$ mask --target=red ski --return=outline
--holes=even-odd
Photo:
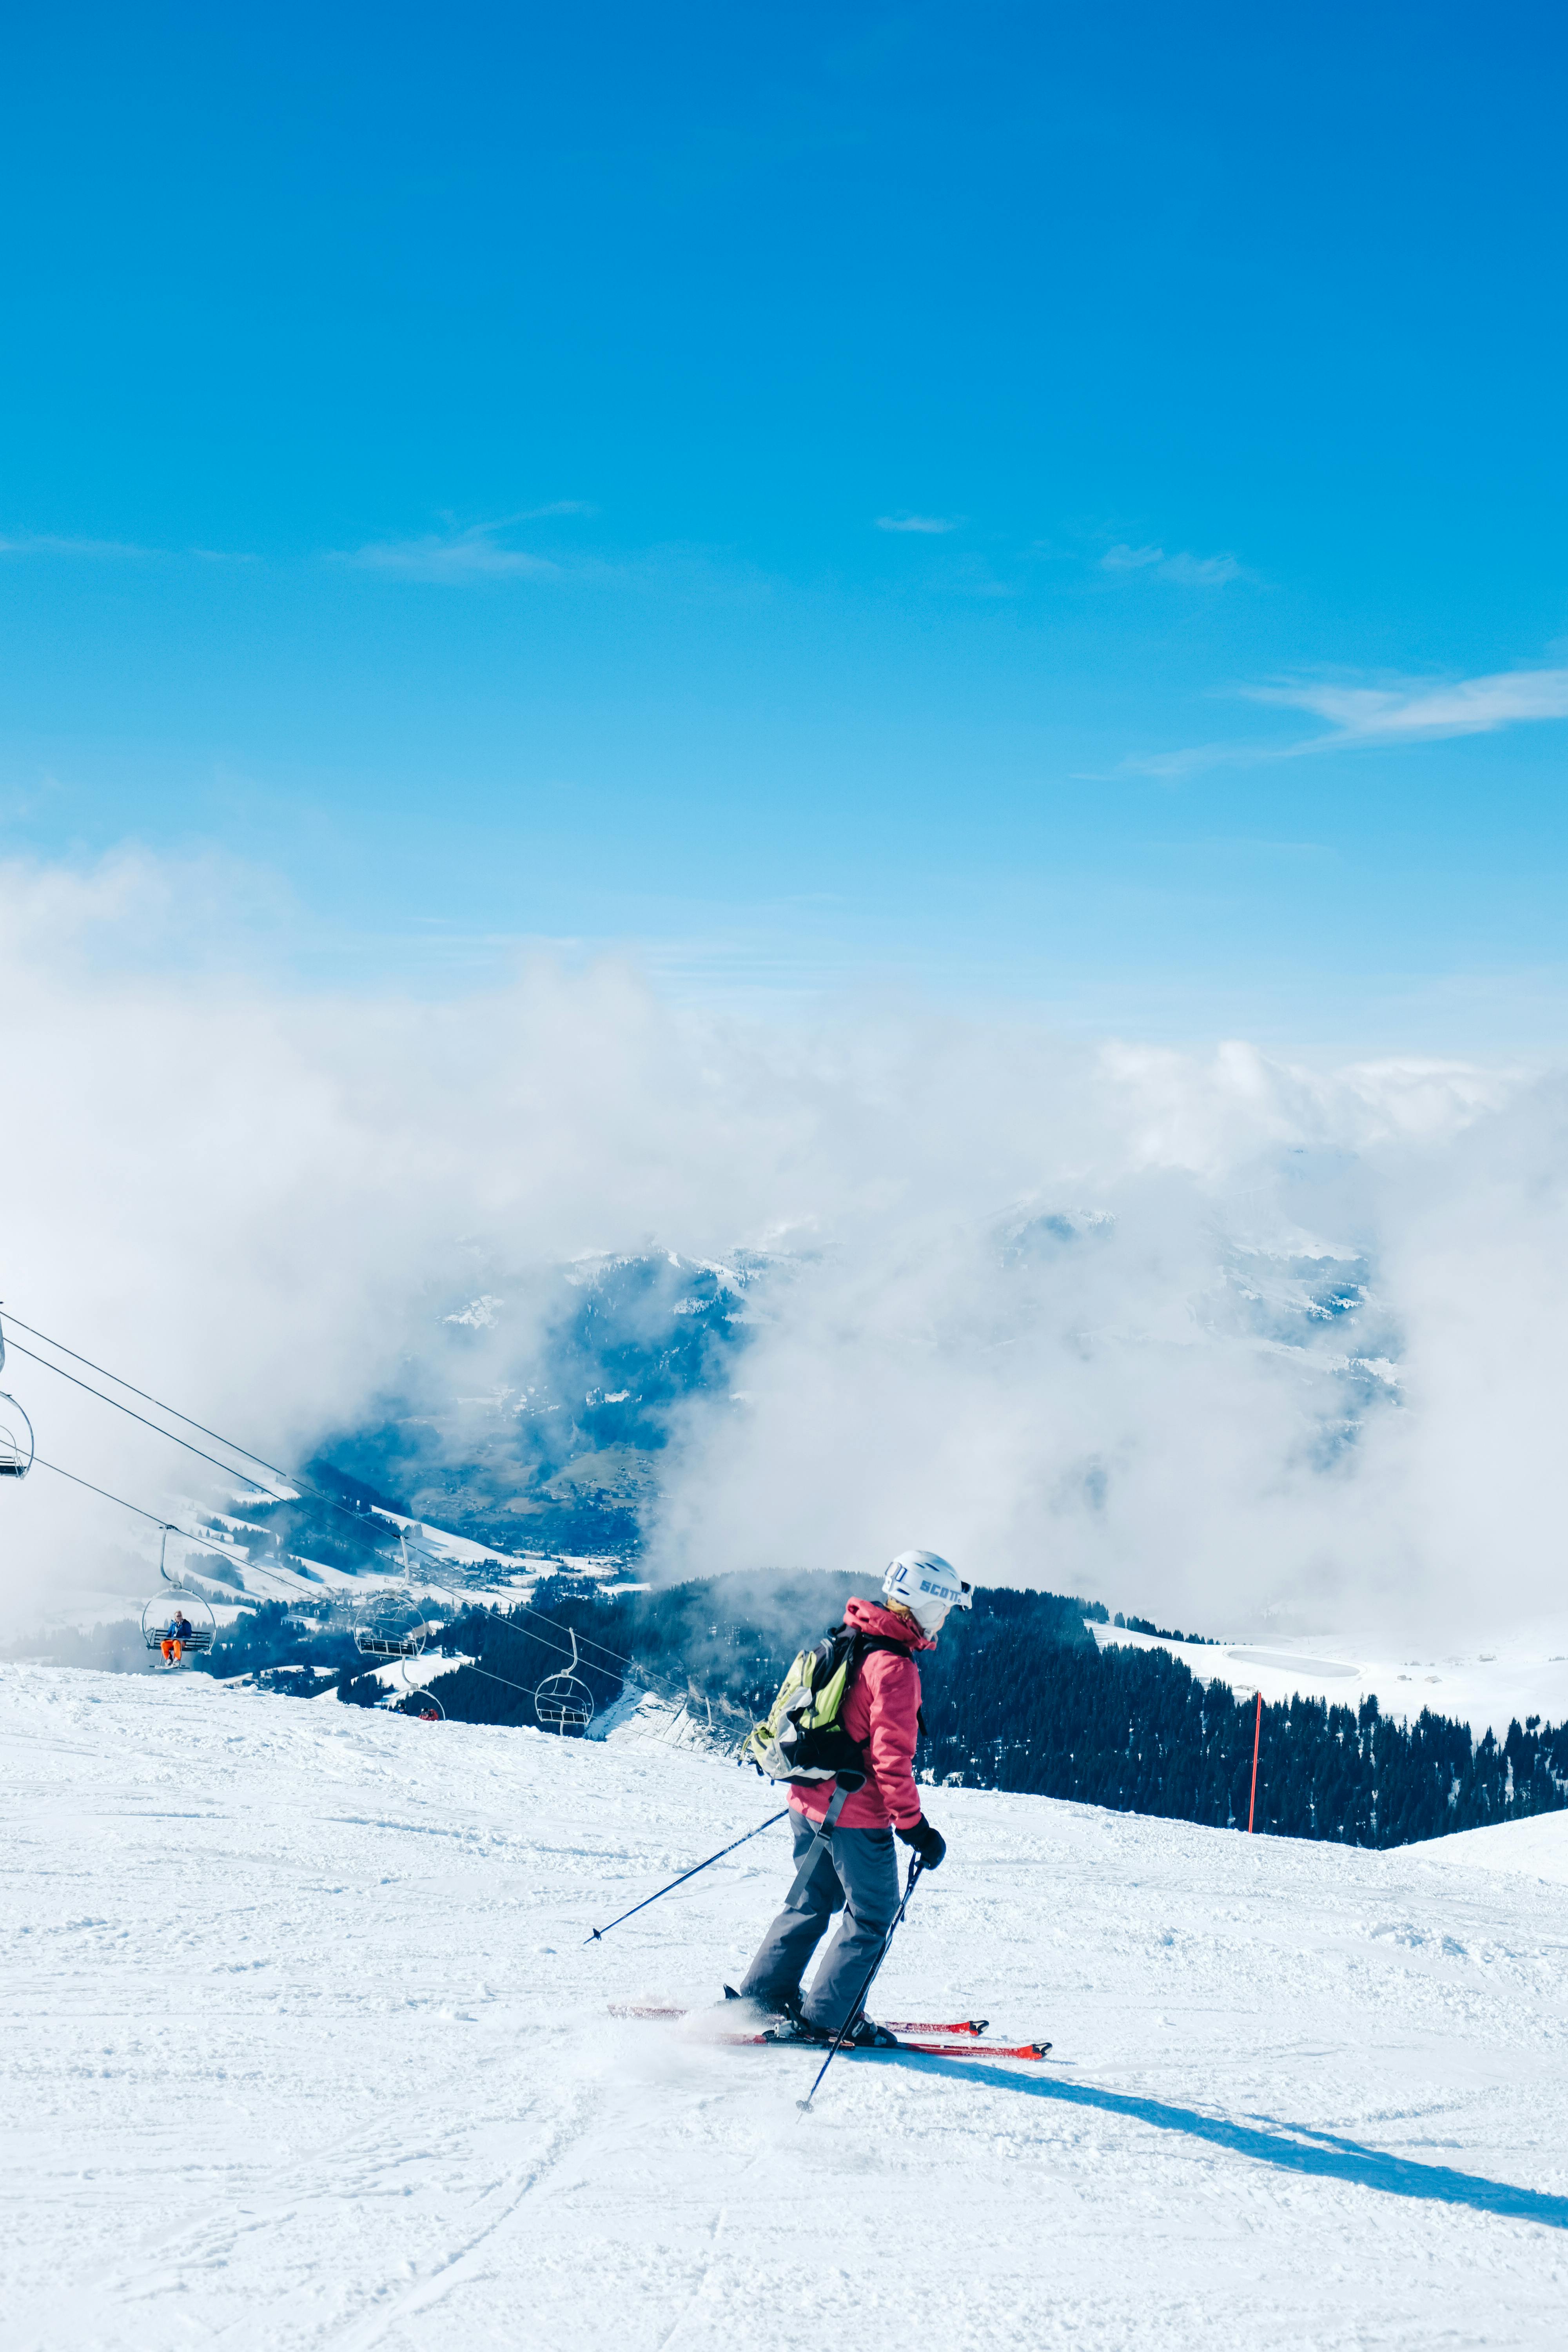
[[[942,2022],[885,2020],[890,2031],[918,2034],[949,2034],[979,2037],[988,2029],[990,2020],[973,2020]]]
[[[926,2054],[969,2058],[985,2056],[1039,2061],[1047,2055],[1052,2046],[1048,2041],[1013,2045],[984,2042],[973,2037],[948,2042],[923,2038],[902,2039],[889,2048],[845,2042],[837,2054],[852,2058],[885,2056],[902,2051]],[[816,2052],[825,2051],[829,2044],[784,2040],[769,2031],[754,2034],[723,2034],[714,2038],[722,2044],[761,2045]]]
[[[901,2040],[895,2047],[925,2054],[963,2057],[992,2056],[1037,2061],[1045,2058],[1053,2046],[1047,2040],[1012,2045],[984,2041],[981,2036],[989,2021],[969,2020],[942,2024],[886,2020],[889,2031],[917,2038]],[[727,2046],[825,2048],[828,2045],[780,2041],[772,2029],[751,2032],[729,2032],[710,2037],[716,2043]],[[611,2003],[611,2015],[658,2021],[678,2021],[693,2012],[677,2006],[648,2003]],[[889,2053],[846,2042],[841,2053],[849,2056],[872,2056]],[[951,2040],[930,2038],[949,2035],[965,2037]]]

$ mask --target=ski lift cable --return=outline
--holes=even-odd
[[[453,1671],[469,1672],[492,1680],[531,1699],[536,1696],[536,1690],[500,1675],[465,1655],[457,1655],[453,1661]],[[556,1644],[546,1644],[553,1648]]]
[[[58,1465],[40,1457],[36,1457],[37,1465],[90,1491],[158,1527],[171,1528],[184,1539],[199,1545],[225,1558],[230,1557],[228,1548],[213,1538],[193,1534],[158,1515],[132,1503],[127,1498],[118,1496]],[[571,1656],[575,1663],[575,1646],[553,1641],[530,1628],[518,1627],[502,1612],[491,1604],[486,1606],[482,1612],[506,1629],[559,1653],[562,1656]],[[285,1591],[291,1594],[298,1592],[302,1580],[289,1571],[276,1569],[263,1562],[247,1559],[247,1573],[253,1573],[282,1586]],[[631,1677],[644,1682],[651,1687],[658,1687],[658,1679],[638,1665],[636,1662],[591,1641],[590,1637],[583,1636],[584,1646],[602,1650],[605,1655],[615,1660],[617,1665],[627,1669]],[[461,1606],[462,1596],[457,1589],[438,1583],[436,1589],[444,1592],[449,1601]],[[538,1617],[541,1623],[549,1625],[553,1631],[571,1630],[560,1628],[556,1621],[541,1612],[526,1610],[528,1614]],[[493,1678],[529,1695],[528,1686],[513,1684],[509,1678],[491,1675]],[[392,1555],[377,1550],[375,1557],[391,1559]],[[435,1565],[445,1566],[432,1555],[425,1555]],[[110,1405],[115,1404],[115,1399],[105,1399]],[[132,1415],[139,1421],[143,1421],[143,1416]],[[628,1675],[621,1675],[617,1678],[625,1680]],[[518,1603],[518,1608],[526,1608],[526,1604]],[[97,1395],[99,1391],[89,1390],[89,1393]],[[74,1376],[64,1374],[68,1380]],[[32,1353],[23,1349],[23,1353]],[[155,1424],[146,1423],[151,1428]],[[84,1387],[88,1384],[78,1382]]]
[[[279,1503],[305,1495],[352,1519],[363,1530],[364,1515],[343,1501],[312,1486],[309,1481],[252,1452],[223,1433],[215,1431],[108,1370],[13,1315],[6,1318],[16,1328],[26,1329],[49,1346],[153,1404],[159,1410],[225,1444],[231,1451],[268,1469],[293,1491],[289,1495],[279,1495],[252,1475],[190,1444],[173,1431],[166,1430],[58,1366],[14,1342],[19,1352],[118,1411],[229,1475],[240,1478],[260,1495]],[[636,1668],[634,1661],[584,1634],[584,1646],[596,1651],[617,1665]],[[431,1569],[447,1567],[448,1563],[415,1539],[414,1550]],[[555,1621],[520,1603],[516,1605],[561,1631]],[[376,1558],[390,1559],[393,1555],[374,1545],[369,1547]],[[645,1674],[643,1678],[651,1682],[654,1678]]]
[[[531,1686],[521,1685],[486,1667],[462,1654],[453,1654],[452,1658],[452,1672],[469,1671],[492,1680],[530,1698],[535,1695]],[[449,1588],[437,1587],[452,1601],[460,1597]],[[561,1645],[546,1642],[542,1645],[555,1649]],[[529,1635],[531,1639],[541,1640],[539,1635]],[[508,1621],[501,1619],[503,1625]]]
[[[229,1557],[228,1548],[215,1539],[193,1532],[44,1458],[37,1456],[37,1465],[94,1494],[170,1534],[226,1558]],[[465,1657],[454,1660],[453,1671],[468,1670],[531,1699],[534,1690]],[[510,1629],[564,1655],[572,1654],[565,1645],[547,1641],[541,1635],[511,1625]],[[271,1570],[247,1561],[247,1568],[283,1582],[288,1572]],[[492,1608],[481,1612],[494,1617],[503,1627],[510,1625],[509,1620]],[[654,1678],[637,1669],[637,1678],[654,1687]],[[451,1587],[438,1587],[450,1600],[460,1598]],[[297,1592],[300,1580],[288,1579],[288,1589]],[[542,1619],[553,1627],[555,1620]]]
[[[207,1454],[174,1432],[165,1429],[114,1398],[107,1395],[58,1365],[13,1341],[15,1349],[84,1391],[125,1414],[165,1439],[181,1446],[233,1477],[239,1478],[272,1501],[281,1502],[288,1500],[289,1496],[273,1492],[250,1474],[237,1469],[236,1465]],[[234,1451],[242,1452],[246,1449],[236,1447]]]
[[[183,1539],[210,1550],[223,1557],[228,1557],[228,1548],[213,1538],[192,1533],[171,1521],[105,1489],[58,1465],[37,1456],[37,1465],[163,1529],[165,1538],[171,1531]],[[534,1695],[531,1688],[466,1659],[460,1665],[531,1697]],[[539,1641],[542,1646],[558,1649],[563,1655],[571,1655],[575,1663],[575,1651],[568,1651],[565,1645],[544,1641],[538,1633],[528,1633],[524,1637]],[[247,1568],[257,1567],[258,1572],[282,1581],[286,1573],[259,1567],[258,1563],[247,1562]],[[503,1626],[509,1622],[491,1609],[484,1613],[495,1615]],[[452,1588],[441,1587],[450,1600],[458,1597]],[[290,1581],[297,1588],[299,1579]],[[544,1620],[552,1625],[555,1621]],[[460,1670],[456,1664],[453,1671]]]
[[[252,1487],[258,1494],[280,1504],[304,1495],[352,1519],[363,1532],[365,1516],[341,1499],[313,1486],[309,1482],[187,1415],[32,1326],[13,1314],[5,1318],[15,1328],[23,1328],[50,1346],[163,1412],[222,1443],[233,1452],[262,1465],[285,1481],[293,1492],[289,1495],[276,1494],[250,1474],[205,1453],[174,1432],[164,1429],[115,1398],[107,1395],[43,1357],[12,1341],[17,1351],[153,1431]],[[598,1654],[616,1670],[618,1678],[626,1679],[624,1670],[629,1670],[630,1675],[673,1701],[680,1695],[637,1662],[584,1633],[583,1646]],[[543,1637],[520,1626],[492,1605],[487,1605],[483,1612],[522,1637],[540,1640],[542,1645],[566,1651],[564,1644],[543,1642]],[[526,1603],[514,1603],[515,1612],[538,1620],[558,1633],[569,1629]],[[416,1540],[413,1549],[428,1569],[446,1568],[450,1564]],[[282,1573],[262,1568],[256,1562],[258,1572],[283,1582]],[[374,1545],[369,1548],[377,1559],[390,1560],[394,1556]],[[165,1524],[152,1514],[141,1511],[138,1515],[153,1519],[154,1524]],[[68,1477],[74,1475],[49,1463],[44,1465]],[[437,1588],[451,1593],[452,1588],[441,1585]],[[122,1507],[135,1510],[139,1507],[127,1503]],[[91,1483],[79,1479],[75,1482],[89,1486]],[[209,1549],[223,1549],[209,1542]],[[102,1495],[107,1490],[92,1488]]]
[[[242,1478],[259,1494],[279,1502],[289,1500],[291,1496],[274,1494],[248,1474],[237,1470],[233,1465],[223,1462],[195,1446],[174,1432],[163,1430],[145,1417],[63,1370],[13,1341],[17,1352],[22,1353],[112,1408],[126,1413],[140,1423],[228,1474]],[[114,1496],[56,1465],[37,1457],[39,1465],[51,1470],[100,1495],[157,1525],[172,1524],[122,1498]],[[296,1480],[283,1470],[277,1474],[287,1479],[290,1486],[315,1498],[354,1520],[355,1524],[363,1528],[363,1516],[338,1499],[310,1487],[303,1480]],[[652,1685],[656,1678],[638,1667],[636,1662],[584,1635],[583,1640],[584,1646],[599,1651],[605,1657],[613,1661],[617,1668],[626,1668]],[[544,1637],[529,1630],[511,1625],[508,1618],[492,1605],[487,1607],[484,1613],[524,1637],[540,1641],[542,1646],[559,1650],[563,1655],[568,1654],[566,1644],[546,1641]],[[300,1580],[285,1571],[272,1569],[258,1561],[247,1560],[247,1570],[283,1585],[288,1591],[296,1590]],[[416,1553],[429,1568],[444,1568],[447,1565],[435,1553],[422,1548],[416,1538],[414,1548]],[[563,1630],[554,1620],[519,1602],[517,1607],[557,1631]],[[190,1540],[203,1543],[209,1549],[226,1556],[226,1549],[209,1538],[192,1537]],[[391,1562],[395,1556],[379,1547],[370,1546],[374,1557]],[[458,1598],[453,1588],[442,1584],[437,1586],[450,1600]],[[172,1412],[175,1409],[162,1406],[159,1400],[149,1398],[150,1402],[160,1403],[160,1409]],[[226,1444],[231,1442],[220,1436],[217,1441]],[[243,1448],[234,1445],[234,1452],[246,1452]],[[406,1567],[405,1559],[399,1559],[398,1565]],[[250,1459],[261,1461],[262,1457],[251,1454]],[[107,1373],[103,1376],[114,1380],[114,1375]],[[191,1426],[204,1426],[192,1422]],[[188,1416],[175,1415],[183,1420]],[[521,1689],[522,1685],[510,1685]],[[131,1383],[119,1383],[129,1387]],[[146,1393],[136,1390],[137,1394]],[[84,1362],[89,1360],[77,1358]]]
[[[91,1492],[159,1528],[168,1528],[184,1539],[224,1556],[229,1556],[228,1548],[216,1539],[189,1532],[160,1515],[150,1511],[94,1484],[58,1465],[38,1456],[36,1466],[48,1470]]]
[[[529,1697],[533,1695],[528,1686],[517,1684],[509,1678],[498,1675],[465,1657],[456,1661],[455,1669],[472,1672],[497,1682]]]
[[[437,1591],[443,1593],[458,1615],[466,1608],[490,1620],[518,1638],[530,1640],[570,1658],[572,1670],[579,1664],[579,1646],[598,1652],[600,1657],[609,1660],[619,1682],[639,1685],[683,1712],[687,1704],[687,1693],[649,1669],[641,1662],[621,1654],[521,1601],[514,1602],[510,1612],[504,1612],[493,1603],[476,1603],[471,1595],[432,1576],[428,1580]],[[531,1618],[555,1634],[566,1633],[570,1646],[515,1622],[519,1614]],[[512,1688],[526,1689],[505,1677],[491,1676]],[[426,1554],[434,1567],[447,1568],[448,1563]],[[710,1727],[712,1720],[711,1702],[705,1698]]]
[[[164,1429],[115,1398],[109,1396],[46,1359],[13,1341],[16,1349],[112,1408],[124,1413],[150,1430],[251,1486],[258,1495],[279,1503],[293,1499],[295,1494],[304,1494],[349,1517],[363,1528],[363,1516],[338,1499],[310,1487],[307,1482],[293,1478],[288,1472],[269,1464],[263,1464],[286,1481],[292,1492],[286,1495],[274,1492],[252,1475],[195,1446],[174,1432]],[[187,1422],[190,1426],[201,1428],[205,1433],[216,1435],[217,1441],[230,1446],[233,1452],[247,1454],[248,1459],[263,1463],[263,1456],[248,1454],[248,1451],[220,1434],[212,1432],[139,1389],[133,1389],[132,1392],[141,1395],[174,1417]],[[247,1562],[260,1575],[272,1577],[275,1580],[287,1583],[291,1589],[300,1580],[288,1578],[287,1572],[270,1570],[258,1562]],[[390,1560],[394,1555],[373,1545],[370,1549],[376,1558]],[[131,1389],[133,1384],[118,1381],[117,1375],[104,1371],[102,1376]],[[59,1465],[45,1463],[42,1466],[57,1469],[59,1475],[70,1477],[75,1475],[59,1469]],[[102,1370],[89,1360],[78,1355],[75,1360],[89,1364],[96,1370]],[[45,1338],[50,1346],[61,1345],[45,1335],[36,1332],[32,1335]],[[163,1524],[152,1514],[141,1511],[140,1516],[154,1518],[154,1524]],[[139,1507],[124,1502],[123,1507],[135,1511]],[[79,1479],[75,1482],[90,1486],[90,1482]],[[423,1555],[437,1565],[434,1555]],[[62,1349],[62,1352],[74,1355],[75,1351]],[[96,1493],[106,1494],[106,1490],[93,1488]],[[33,1327],[23,1324],[19,1327],[32,1330]],[[208,1545],[213,1549],[223,1549],[215,1545]],[[107,1496],[118,1501],[122,1498]],[[415,1549],[419,1549],[416,1538]],[[406,1566],[405,1559],[399,1564]]]
[[[186,1422],[187,1425],[200,1429],[237,1454],[241,1454],[270,1469],[289,1486],[292,1492],[288,1495],[279,1494],[268,1488],[252,1475],[192,1444],[174,1432],[164,1429],[114,1398],[107,1395],[46,1359],[15,1342],[17,1351],[116,1410],[120,1411],[152,1431],[190,1452],[232,1476],[240,1478],[259,1495],[276,1502],[285,1502],[303,1494],[350,1518],[363,1530],[363,1515],[343,1501],[310,1486],[309,1482],[256,1454],[218,1433],[214,1432],[157,1399],[73,1351],[14,1317],[9,1319],[17,1326],[44,1339],[47,1345],[59,1348],[61,1352],[71,1355],[118,1385],[125,1387],[174,1417]],[[448,1564],[428,1549],[423,1548],[416,1538],[414,1548],[416,1555],[431,1568],[444,1568]],[[600,1650],[618,1664],[630,1665],[633,1662],[584,1636],[585,1645]],[[391,1560],[394,1555],[379,1547],[373,1545],[369,1547],[375,1558]],[[554,1624],[556,1621],[545,1618],[543,1622]],[[405,1566],[405,1560],[400,1559],[399,1566]]]
[[[213,1551],[222,1557],[228,1557],[228,1548],[212,1538],[193,1533],[124,1498],[117,1496],[60,1465],[38,1457],[37,1465],[160,1528],[166,1538],[171,1532],[182,1539]],[[471,1670],[484,1674],[527,1696],[532,1696],[528,1686],[516,1684],[486,1669],[475,1666]],[[285,1580],[288,1574],[248,1562],[247,1566],[279,1581]],[[291,1578],[289,1584],[297,1589],[300,1580]]]
[[[251,1475],[193,1445],[176,1433],[163,1429],[114,1398],[110,1397],[32,1351],[13,1341],[17,1350],[97,1399],[123,1412],[140,1423],[231,1475],[241,1478],[258,1494],[277,1502],[286,1502],[293,1496],[274,1493]],[[289,1472],[279,1470],[278,1475],[286,1479],[294,1492],[307,1495],[352,1519],[363,1531],[364,1516],[339,1499],[312,1487],[306,1481],[293,1477]],[[623,1669],[628,1670],[651,1685],[657,1685],[657,1679],[633,1660],[584,1634],[582,1639],[584,1647],[597,1651],[604,1657],[611,1661],[618,1673]],[[497,1622],[525,1637],[541,1641],[542,1645],[560,1650],[563,1655],[567,1654],[566,1644],[544,1641],[542,1636],[516,1626],[500,1612],[489,1605],[484,1613],[495,1618]],[[292,1591],[299,1580],[288,1578],[287,1572],[270,1570],[259,1562],[247,1562],[247,1567],[253,1567],[258,1574],[270,1577]],[[430,1569],[445,1568],[448,1565],[437,1554],[421,1545],[416,1538],[413,1549],[416,1556]],[[515,1607],[531,1616],[535,1616],[556,1631],[566,1630],[560,1627],[556,1621],[520,1601]],[[369,1548],[375,1558],[391,1562],[395,1556],[380,1547],[373,1545]],[[59,1474],[68,1477],[75,1475],[59,1470],[59,1465],[45,1463],[41,1466],[56,1469]],[[437,1588],[447,1593],[448,1598],[457,1598],[453,1589],[443,1584]],[[153,1519],[153,1524],[164,1524],[153,1514],[142,1512],[139,1515]],[[174,1409],[163,1406],[154,1398],[148,1398],[150,1402],[160,1404],[160,1409],[173,1412]],[[231,1449],[238,1454],[247,1450],[236,1444]],[[397,1565],[406,1568],[406,1560],[399,1557]],[[219,1435],[218,1442],[228,1444],[232,1442]],[[250,1454],[249,1459],[260,1462],[263,1457]],[[135,1510],[139,1507],[127,1503],[122,1507]],[[90,1486],[90,1482],[78,1479],[77,1483]],[[218,1549],[223,1548],[209,1543],[209,1548]],[[114,1374],[107,1373],[103,1376],[114,1380]],[[102,1489],[93,1488],[95,1492],[105,1493]],[[204,1426],[193,1422],[192,1426]],[[183,1420],[188,1416],[175,1415]],[[121,1498],[108,1496],[113,1501]],[[119,1383],[129,1387],[131,1383]]]
[[[637,1683],[673,1703],[678,1696],[673,1687],[647,1671],[639,1662],[625,1657],[577,1633],[570,1625],[563,1627],[557,1621],[521,1603],[515,1604],[516,1612],[534,1616],[554,1633],[566,1632],[571,1646],[515,1622],[514,1618],[489,1603],[477,1605],[458,1589],[437,1583],[434,1588],[444,1594],[458,1615],[465,1607],[495,1622],[501,1629],[570,1658],[573,1669],[578,1664],[579,1637],[583,1646],[597,1648],[626,1670],[616,1675],[622,1683]],[[490,1677],[532,1696],[532,1690],[492,1673]],[[490,1671],[475,1665],[473,1670],[483,1673]]]
[[[36,1458],[36,1465],[54,1473],[159,1528],[179,1536],[182,1539],[208,1549],[223,1558],[233,1559],[232,1549],[216,1539],[186,1529],[173,1521],[114,1494],[41,1456]],[[283,1583],[291,1591],[298,1591],[303,1580],[279,1570],[247,1560],[247,1569]]]
[[[348,1517],[363,1529],[364,1515],[344,1501],[311,1485],[310,1481],[206,1426],[13,1316],[12,1323],[133,1394],[153,1404],[158,1410],[225,1444],[233,1453],[257,1463],[284,1482],[289,1492],[279,1494],[250,1473],[210,1454],[174,1431],[166,1429],[31,1350],[13,1342],[17,1351],[160,1435],[250,1486],[257,1495],[279,1504],[306,1496]],[[390,1559],[391,1555],[372,1546],[375,1557]]]
[[[608,1659],[619,1680],[638,1684],[679,1710],[687,1708],[689,1692],[647,1667],[642,1662],[614,1651],[585,1634],[576,1636],[583,1649],[597,1651],[600,1658]],[[515,1622],[518,1615],[534,1618],[558,1634],[574,1630],[522,1602],[515,1603],[512,1612],[507,1614],[492,1604],[476,1605],[470,1598],[466,1604],[518,1637],[535,1641],[565,1655],[571,1654],[565,1643],[547,1640],[545,1636]],[[719,1707],[751,1726],[745,1710],[721,1699]],[[437,1585],[437,1589],[460,1601],[450,1587]],[[702,1694],[711,1719],[711,1702]],[[584,1660],[584,1664],[597,1664],[597,1660]]]
[[[146,1402],[152,1402],[161,1411],[225,1444],[232,1451],[245,1455],[291,1484],[288,1471],[166,1403],[126,1380],[26,1323],[12,1313],[6,1318],[16,1328],[27,1330],[60,1353],[68,1356]]]
[[[276,1493],[265,1486],[250,1474],[238,1469],[234,1465],[223,1462],[195,1446],[174,1432],[165,1430],[112,1397],[108,1396],[69,1373],[13,1340],[12,1345],[16,1350],[100,1401],[126,1414],[152,1431],[190,1452],[232,1476],[238,1478],[252,1487],[258,1495],[280,1504],[293,1498],[290,1495]],[[297,1591],[303,1580],[289,1571],[271,1568],[258,1561],[247,1559],[247,1570],[283,1586],[289,1591]],[[53,1469],[59,1475],[74,1479],[75,1483],[90,1487],[92,1491],[108,1496],[106,1490],[91,1486],[91,1483],[79,1478],[57,1465],[42,1462],[42,1466]],[[171,1524],[119,1497],[106,1496],[141,1516],[153,1519],[154,1524]],[[203,1542],[210,1549],[225,1552],[227,1549],[206,1538],[191,1537],[188,1540]],[[340,1508],[347,1507],[334,1503],[332,1498],[322,1495],[319,1499]],[[289,1479],[287,1471],[279,1471],[279,1475],[292,1486],[297,1483]],[[233,1451],[244,1453],[247,1450],[235,1445]],[[173,1412],[174,1409],[160,1405],[160,1409]],[[217,1441],[227,1444],[231,1442],[220,1436]],[[114,1380],[116,1376],[106,1372],[105,1377]],[[160,1403],[158,1400],[149,1398],[150,1402]],[[189,1418],[176,1413],[175,1417],[184,1419]],[[255,1460],[261,1460],[260,1456],[248,1456]],[[118,1384],[130,1387],[131,1383],[121,1382]],[[50,1346],[59,1344],[49,1339]],[[82,1362],[89,1360],[77,1358]],[[65,1349],[66,1353],[75,1352]],[[21,1326],[31,1330],[32,1327]],[[384,1553],[377,1557],[388,1557]],[[139,1395],[145,1392],[135,1391]],[[350,1514],[357,1518],[358,1514]],[[202,1426],[193,1423],[192,1426]],[[43,1337],[47,1335],[33,1334]]]
[[[531,1686],[521,1685],[461,1654],[454,1655],[452,1670],[472,1672],[531,1698],[534,1697],[535,1692]],[[458,1601],[460,1597],[452,1588],[437,1587],[449,1601]],[[557,1649],[560,1644],[541,1642],[542,1646]],[[526,1638],[542,1641],[538,1634],[529,1634]],[[508,1622],[502,1618],[499,1621],[504,1625]],[[563,1649],[562,1654],[568,1654]]]

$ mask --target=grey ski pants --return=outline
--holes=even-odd
[[[815,1843],[817,1857],[804,1887],[773,1921],[739,1990],[763,2005],[781,2007],[799,1998],[804,1971],[835,1913],[844,1910],[844,1920],[822,1960],[802,2007],[810,2022],[835,2032],[844,2024],[899,1908],[899,1874],[892,1830],[835,1827],[829,1846],[817,1839],[815,1825],[797,1813],[792,1815],[796,1874]]]

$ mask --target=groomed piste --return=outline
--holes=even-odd
[[[920,1887],[877,1994],[884,2016],[991,2020],[999,2038],[1053,2041],[1044,2066],[989,2057],[844,2059],[806,2118],[794,2105],[815,2066],[809,2053],[721,2046],[706,2012],[765,1924],[784,1880],[786,1839],[773,1831],[597,1945],[589,1931],[773,1809],[772,1790],[737,1769],[616,1733],[602,1744],[283,1700],[212,1682],[0,1667],[5,2088],[0,2286],[12,2352],[216,2345],[234,2352],[499,2347],[555,2352],[725,2352],[753,2339],[885,2348],[1088,2347],[1557,2346],[1568,2267],[1568,1815],[1383,1854],[1201,1829],[1026,1797],[933,1790],[949,1861]],[[616,2002],[691,2009],[683,2021],[612,2017]]]

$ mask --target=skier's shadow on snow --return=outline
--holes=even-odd
[[[910,2053],[907,2063],[963,2080],[1078,2107],[1086,2107],[1206,2141],[1227,2151],[1297,2173],[1327,2178],[1407,2198],[1451,2204],[1561,2229],[1568,2229],[1568,2199],[1444,2167],[1415,2162],[1337,2137],[1296,2126],[1233,2122],[1155,2100],[1111,2092],[1087,2084],[1024,2076],[994,2064]]]

